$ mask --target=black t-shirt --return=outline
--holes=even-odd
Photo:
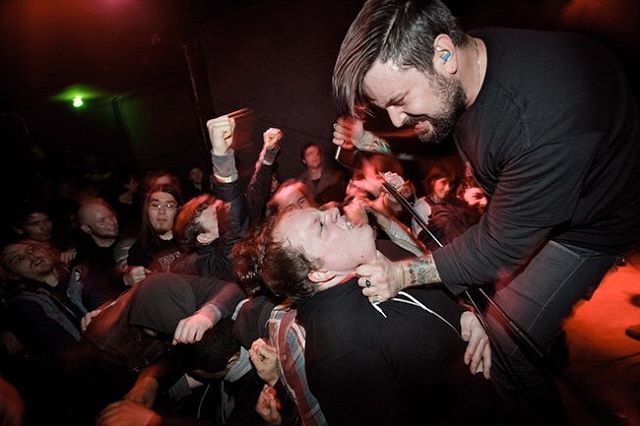
[[[606,253],[621,253],[640,240],[640,135],[639,112],[620,62],[602,45],[578,34],[492,28],[473,32],[487,47],[488,65],[482,88],[475,102],[460,118],[454,132],[454,139],[462,156],[470,162],[476,179],[490,198],[487,210],[477,225],[470,228],[459,238],[433,254],[442,281],[453,292],[461,292],[465,285],[491,282],[501,273],[515,270],[548,239]]]
[[[127,262],[129,266],[143,266],[155,272],[172,272],[171,266],[173,262],[183,255],[175,239],[167,240],[156,238],[155,243],[152,248],[146,251],[142,248],[138,241],[131,246],[128,253]]]
[[[317,398],[330,425],[382,424],[436,424],[444,418],[452,424],[464,424],[466,420],[477,421],[491,409],[489,401],[481,411],[467,407],[463,410],[455,405],[473,399],[464,393],[472,392],[475,398],[483,399],[492,392],[489,383],[471,375],[463,364],[463,354],[466,344],[458,335],[461,309],[441,288],[414,288],[407,292],[444,319],[419,307],[398,301],[388,301],[379,305],[386,317],[376,310],[362,294],[356,280],[352,280],[321,292],[298,303],[298,320],[306,331],[305,357],[307,377],[311,391]]]

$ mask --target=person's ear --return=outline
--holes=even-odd
[[[457,58],[455,54],[455,46],[449,36],[444,34],[439,34],[434,41],[434,56],[433,61],[435,70],[445,69],[449,71],[457,69]]]
[[[312,271],[308,273],[308,279],[313,282],[316,283],[320,284],[326,282],[330,280],[336,276],[336,274],[332,272],[323,270],[315,270],[317,271]]]
[[[87,234],[91,235],[91,231],[90,227],[84,224],[80,226],[80,229]]]

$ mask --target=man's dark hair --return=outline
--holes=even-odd
[[[228,205],[209,194],[203,194],[193,198],[183,205],[174,222],[173,234],[180,247],[188,253],[194,253],[200,246],[197,240],[197,236],[206,230],[197,222],[201,215],[210,205],[216,204],[216,211],[220,236],[224,235],[224,230],[230,226],[229,221],[229,216]]]
[[[142,216],[140,228],[137,241],[145,252],[153,250],[159,245],[159,239],[149,220],[149,205],[152,193],[163,192],[172,195],[178,206],[182,206],[182,198],[180,188],[172,184],[166,185],[156,185],[148,190],[144,197],[144,202],[142,208]]]
[[[304,162],[304,159],[307,149],[311,147],[317,147],[321,155],[323,154],[323,150],[322,150],[321,146],[316,143],[312,142],[311,142],[304,144],[300,151],[300,156],[302,161]]]
[[[306,258],[298,249],[291,247],[290,243],[277,240],[274,236],[274,231],[279,221],[286,213],[269,217],[262,226],[239,242],[234,249],[236,268],[236,276],[245,288],[250,288],[260,281],[264,283],[275,296],[290,297],[295,300],[311,296],[316,292],[315,287],[308,278],[308,274],[313,270],[314,262]]]
[[[433,165],[425,177],[422,182],[424,194],[430,194],[433,190],[432,186],[435,181],[439,179],[444,178],[448,179],[451,185],[453,185],[455,180],[455,173],[448,167],[444,165]]]
[[[290,178],[280,183],[280,184],[273,193],[267,204],[266,216],[269,217],[278,213],[282,213],[279,209],[279,207],[274,198],[282,191],[288,187],[295,187],[308,201],[311,206],[315,207],[316,205],[315,199],[313,195],[305,183],[297,179]]]
[[[440,0],[368,0],[351,25],[342,43],[334,69],[333,82],[333,94],[339,114],[362,117],[370,101],[363,88],[364,77],[377,60],[383,63],[390,62],[401,67],[414,68],[422,72],[433,73],[432,59],[434,54],[433,43],[439,34],[447,34],[456,46],[463,46],[467,41],[466,35],[449,9]]]
[[[240,344],[233,334],[234,321],[228,318],[223,318],[212,328],[206,331],[200,341],[184,346],[189,369],[201,369],[208,373],[213,374],[223,371],[227,365],[230,358],[240,350]]]

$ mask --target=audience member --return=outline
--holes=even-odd
[[[234,321],[226,319],[207,332],[200,342],[180,347],[173,357],[146,368],[123,400],[112,404],[104,409],[96,423],[101,426],[158,424],[159,425],[252,425],[261,423],[254,406],[262,386],[260,380],[251,366],[248,355],[235,338],[233,332]],[[182,374],[185,370],[189,371],[190,383],[185,382],[181,393],[173,386],[170,394],[172,398],[183,400],[198,395],[197,404],[186,404],[181,400],[181,410],[166,410],[167,404],[161,404],[159,408],[169,412],[154,411],[158,394],[164,384],[173,382],[178,374]]]
[[[283,132],[279,129],[275,128],[268,128],[263,134],[263,143],[262,148],[255,165],[253,174],[245,192],[249,216],[249,227],[254,228],[262,222],[267,212],[267,201],[275,190],[274,183],[278,181],[274,173],[275,161],[280,149],[280,142],[284,136]]]
[[[119,175],[116,179],[118,187],[112,201],[111,202],[118,216],[120,231],[121,235],[132,236],[136,234],[140,228],[140,211],[142,202],[141,198],[140,183],[140,178],[134,173],[126,172]]]
[[[77,273],[70,274],[69,270],[54,254],[41,244],[33,241],[8,243],[2,250],[0,260],[4,280],[3,291],[8,308],[8,318],[10,329],[30,353],[40,359],[51,361],[60,361],[67,350],[81,338],[80,320],[87,311],[81,301],[81,284]]]
[[[206,176],[201,166],[197,164],[191,164],[187,169],[187,178],[184,185],[183,192],[184,199],[187,201],[202,194],[207,193],[212,194],[211,183],[212,183],[208,176]]]
[[[21,240],[35,241],[44,245],[56,255],[64,263],[68,264],[74,260],[77,254],[77,250],[73,246],[69,235],[64,235],[59,232],[54,233],[54,229],[52,219],[48,212],[47,207],[25,200],[16,204],[11,224],[14,231]]]
[[[80,233],[76,245],[78,252],[78,263],[82,265],[82,298],[87,309],[92,310],[109,301],[113,300],[126,289],[123,279],[123,275],[126,270],[127,252],[134,239],[120,238],[118,220],[111,206],[102,199],[88,199],[82,201],[77,216]]]
[[[117,370],[111,369],[109,363],[94,357],[91,362],[79,363],[74,355],[82,345],[81,321],[86,311],[81,301],[79,274],[75,268],[69,275],[67,268],[45,248],[34,242],[18,242],[7,245],[2,252],[0,263],[7,280],[3,287],[6,292],[9,326],[26,349],[26,353],[11,360],[11,365],[20,372],[14,378],[24,394],[27,405],[27,424],[51,423],[77,425],[87,424],[100,406],[104,404],[122,389]]]
[[[97,345],[103,345],[104,350],[114,352],[131,367],[151,357],[145,355],[145,345],[139,345],[139,339],[146,335],[159,338],[158,354],[166,351],[167,336],[172,336],[173,343],[192,343],[201,339],[204,332],[212,327],[223,317],[229,317],[238,302],[244,295],[241,289],[233,282],[233,267],[230,257],[232,245],[239,237],[246,222],[244,198],[239,194],[233,151],[230,147],[233,140],[234,119],[218,120],[211,131],[212,149],[212,159],[218,183],[216,190],[221,197],[221,201],[206,193],[187,202],[175,219],[174,230],[175,237],[186,252],[197,254],[194,264],[197,275],[151,274],[112,305],[87,317],[88,326],[87,333]],[[222,200],[228,200],[229,219],[225,224],[222,237],[218,220],[218,208],[223,204]],[[121,342],[134,346],[139,356],[131,360],[132,349],[127,349]],[[105,342],[111,342],[109,349],[105,346]]]
[[[262,229],[244,241],[249,246],[243,253],[250,258],[243,262],[262,275],[265,284],[276,294],[296,299],[297,318],[306,331],[305,346],[305,367],[310,389],[318,399],[329,424],[418,424],[447,420],[453,424],[476,424],[490,419],[493,414],[493,387],[462,371],[463,362],[471,362],[471,372],[489,371],[490,351],[484,331],[471,312],[462,313],[460,308],[443,290],[435,288],[411,290],[395,300],[379,304],[379,295],[373,294],[363,298],[354,271],[360,263],[377,259],[373,230],[368,226],[354,227],[335,209],[322,212],[314,209],[293,211],[270,219]],[[465,352],[461,331],[464,339],[472,341]],[[473,328],[465,322],[475,319]],[[363,287],[371,284],[361,278]]]
[[[257,339],[252,346],[251,357],[256,369],[268,386],[273,390],[264,395],[263,410],[257,409],[267,415],[276,411],[283,424],[326,425],[327,422],[317,399],[310,391],[306,376],[304,355],[306,334],[304,329],[296,320],[297,310],[292,307],[290,302],[285,302],[274,307],[270,313],[267,325],[268,344],[262,339]],[[295,408],[294,412],[295,416],[286,413],[286,400],[292,401]],[[262,372],[262,369],[269,369],[269,363],[275,363],[277,371]],[[274,398],[278,401],[280,407],[276,410],[272,407]]]
[[[109,164],[103,160],[108,157],[99,154],[91,145],[85,145],[80,152],[80,156],[75,164],[79,166],[78,174],[79,174],[78,184],[82,191],[94,197],[100,197],[110,200],[117,190],[114,173]]]
[[[424,254],[425,247],[416,237],[417,222],[395,197],[383,185],[383,181],[390,185],[412,205],[413,209],[423,222],[427,223],[430,212],[428,205],[415,197],[415,188],[409,180],[405,180],[403,167],[398,160],[383,154],[370,154],[360,158],[359,168],[355,170],[347,188],[346,198],[342,209],[352,223],[358,225],[367,223],[371,225],[379,238],[388,238],[398,245],[416,255]],[[384,230],[384,234],[377,231]]]
[[[138,237],[129,250],[127,260],[127,271],[124,275],[124,282],[130,286],[144,279],[148,273],[153,271],[160,272],[170,272],[172,263],[182,255],[179,245],[173,237],[173,231],[174,221],[181,204],[179,189],[166,185],[150,188],[144,199],[142,210],[142,222]]]
[[[211,277],[165,273],[156,273],[150,275],[144,280],[120,296],[111,304],[91,312],[83,318],[86,338],[107,355],[112,361],[133,371],[137,371],[156,361],[177,343],[193,343],[199,341],[207,330],[213,327],[221,318],[230,318],[237,303],[244,297],[244,293],[236,284]]]
[[[270,291],[266,290],[269,297],[262,295],[254,296],[251,301],[261,300],[266,307],[258,310],[264,312],[268,306],[271,310],[267,321],[263,313],[257,321],[267,324],[267,331],[259,334],[265,338],[256,339],[252,345],[251,358],[258,373],[266,384],[256,408],[266,421],[277,419],[276,423],[284,424],[323,425],[328,424],[318,401],[309,389],[305,369],[304,353],[305,349],[305,330],[296,320],[297,311],[290,300],[274,297]],[[243,275],[252,268],[245,263],[251,256],[252,244],[238,244],[234,249],[236,253],[236,265],[243,286],[253,288],[252,294],[265,293],[265,287],[260,277],[251,273]],[[389,241],[376,240],[376,247],[393,260],[399,260],[412,256],[412,252],[403,250]],[[281,300],[278,306],[269,300]],[[277,364],[277,371],[270,371]],[[249,256],[244,255],[248,250]],[[268,338],[268,344],[264,341]]]
[[[458,187],[456,193],[457,198],[465,202],[472,210],[475,214],[477,218],[474,223],[478,221],[480,216],[486,211],[488,200],[486,194],[476,181],[473,175],[469,162],[464,162],[464,178],[462,183]]]
[[[192,255],[180,262],[179,268],[194,268],[200,276],[213,276],[226,281],[233,281],[234,277],[231,253],[233,245],[246,230],[248,224],[247,201],[238,182],[238,175],[232,146],[235,123],[233,118],[224,116],[208,122],[212,150],[211,151],[214,176],[216,180],[215,191],[218,199],[211,195],[205,194],[192,199],[184,205],[175,220],[174,235],[183,250]]]
[[[306,184],[301,181],[294,179],[288,179],[279,184],[268,202],[267,216],[269,216],[296,209],[303,209],[317,206],[313,196]]]
[[[130,372],[139,371],[171,351],[172,346],[179,343],[193,343],[201,340],[203,335],[223,318],[227,318],[231,316],[236,305],[245,296],[243,291],[234,283],[221,280],[213,274],[205,276],[153,273],[105,307],[92,311],[83,318],[86,340],[92,345],[86,345],[76,354],[81,362],[93,361],[97,356],[99,362],[105,358],[112,364],[124,367]],[[195,239],[201,234],[194,234]]]
[[[419,238],[433,251],[437,250],[442,245],[447,245],[477,221],[478,217],[467,205],[454,196],[453,186],[455,179],[453,172],[442,166],[434,165],[423,181],[425,195],[422,199],[430,206],[428,229],[438,241],[437,242],[423,230],[418,234]]]
[[[318,204],[322,204],[332,201],[341,202],[344,196],[345,184],[341,170],[329,168],[325,163],[323,152],[320,146],[314,143],[310,143],[303,146],[301,150],[301,160],[307,169],[296,178],[303,182],[309,189],[314,198]]]

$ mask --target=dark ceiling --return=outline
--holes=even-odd
[[[240,52],[264,50],[265,46],[281,49],[267,52],[288,58],[287,44],[291,44],[295,65],[315,64],[314,60],[331,61],[345,25],[352,17],[335,17],[335,13],[355,13],[363,0],[2,0],[0,4],[0,51],[1,55],[0,118],[14,122],[22,119],[52,149],[60,149],[64,161],[75,148],[63,148],[65,143],[100,144],[106,157],[126,148],[139,166],[193,155],[203,141],[192,142],[194,148],[190,151],[174,140],[200,139],[197,118],[199,105],[194,106],[192,87],[194,73],[188,73],[184,45],[203,42],[203,34],[220,34],[224,41],[223,48]],[[609,44],[627,65],[637,89],[640,74],[636,59],[640,50],[640,2],[636,0],[445,0],[467,29],[488,25],[497,25],[544,29],[563,29],[585,32]],[[295,97],[294,79],[285,79],[297,70],[281,60],[282,69],[266,71],[255,77],[256,70],[224,69],[225,64],[216,62],[219,50],[201,53],[200,84],[205,86],[214,74],[237,77],[227,85],[253,85],[253,98],[264,97],[260,89],[293,91],[292,98],[278,104],[279,98],[266,91],[274,105],[267,104],[265,109],[274,114],[264,118],[264,126],[288,124],[287,114],[303,119],[296,127],[313,134],[300,134],[295,142],[302,143],[305,137],[325,138],[324,130],[314,131],[311,120],[302,115],[332,108],[325,81],[330,80],[330,68],[304,70],[324,74],[309,80],[323,83],[314,89],[324,93]],[[67,87],[81,84],[104,99],[103,110],[85,111],[83,121],[68,106],[52,112],[52,106]],[[120,113],[111,103],[117,97],[124,99],[120,106],[131,106],[129,116],[105,124],[104,114]],[[318,21],[301,28],[298,20],[286,21],[283,15],[305,14],[304,9],[313,10]],[[218,86],[203,90],[201,99],[228,94]],[[292,144],[288,157],[293,168],[297,167],[295,148]],[[50,129],[57,129],[59,141],[52,141]],[[330,42],[321,44],[316,39],[326,38],[331,35]],[[243,102],[247,100],[237,97],[225,100]],[[278,25],[269,26],[269,14]],[[299,43],[288,43],[293,34]],[[191,134],[181,134],[190,125]],[[336,119],[328,112],[328,122]],[[179,121],[176,114],[188,116]],[[324,95],[327,102],[317,102]],[[128,134],[122,127],[129,124]],[[218,46],[210,38],[209,45]],[[170,129],[168,121],[176,121]],[[318,126],[327,127],[323,120]]]
[[[25,0],[7,0],[0,3],[0,47],[3,59],[2,104],[5,109],[54,96],[67,86],[79,83],[112,92],[120,92],[132,89],[149,82],[167,79],[183,71],[185,65],[180,48],[180,40],[189,36],[197,26],[213,17],[253,3],[249,0],[183,1],[145,0],[63,0],[57,1]]]
[[[0,47],[2,55],[2,86],[1,99],[3,109],[10,109],[16,105],[53,95],[65,87],[78,83],[93,85],[106,90],[121,91],[137,87],[149,81],[166,79],[182,71],[185,66],[180,48],[180,39],[191,36],[199,26],[220,15],[258,3],[269,4],[269,0],[61,0],[55,1],[33,0],[4,0],[0,5]],[[486,0],[482,1],[448,1],[449,5],[468,27],[483,24],[577,29],[593,33],[608,41],[621,50],[630,49],[637,53],[640,36],[640,2],[633,0],[613,0],[605,2],[594,0],[556,0],[526,1]]]

